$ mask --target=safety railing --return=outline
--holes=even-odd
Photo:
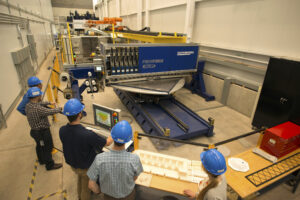
[[[205,147],[203,148],[209,149],[216,148],[216,147],[242,138],[247,137],[254,134],[262,132],[260,133],[263,133],[265,129],[266,128],[261,128],[241,135],[219,142],[211,144],[207,144],[195,142],[190,141],[186,140],[173,139],[168,137],[158,136],[147,134],[142,133],[134,132],[133,138],[134,146],[134,150],[140,149],[139,148],[139,140],[141,137],[145,137],[157,139],[167,141],[178,143],[187,144],[191,145]],[[259,141],[260,143],[260,140]]]
[[[43,100],[46,94],[49,102],[52,102],[59,103],[58,94],[58,89],[60,85],[59,75],[55,72],[60,72],[60,68],[57,52],[56,55],[53,60],[53,67],[49,67],[52,69],[48,79],[44,93],[42,97]],[[57,123],[57,119],[56,115],[53,115],[53,121]],[[56,105],[51,105],[50,107],[54,108],[55,106]]]

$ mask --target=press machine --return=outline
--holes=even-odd
[[[199,45],[195,44],[148,44],[144,43],[126,44],[116,44],[100,43],[97,54],[94,58],[93,63],[78,64],[72,65],[64,65],[65,73],[62,73],[61,79],[67,81],[68,85],[64,92],[65,98],[77,98],[82,100],[82,94],[86,89],[88,93],[94,93],[104,91],[106,86],[114,87],[116,93],[146,133],[178,139],[189,139],[202,135],[213,136],[213,120],[209,121],[204,120],[188,108],[179,102],[173,97],[173,93],[183,87],[185,83],[185,77],[197,72],[198,56]],[[85,79],[80,86],[78,81],[81,79]]]

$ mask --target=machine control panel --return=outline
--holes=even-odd
[[[184,71],[197,71],[197,65],[199,45],[195,44],[147,44],[143,43],[125,44],[108,44],[100,43],[101,54],[103,57],[108,76],[123,75],[131,74],[162,73],[173,71],[179,72]]]
[[[109,49],[107,53],[108,53],[109,57],[107,60],[107,66],[111,68],[109,75],[117,75],[124,74],[137,73],[138,71],[138,47],[111,47],[113,48]]]
[[[94,121],[95,125],[99,126],[106,129],[111,130],[114,125],[119,122],[119,118],[121,110],[109,108],[101,105],[95,104],[93,104]]]

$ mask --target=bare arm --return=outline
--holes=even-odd
[[[195,199],[197,195],[196,193],[188,189],[186,189],[182,192],[187,196],[189,197],[187,198],[194,199]]]
[[[88,187],[88,188],[94,192],[96,194],[97,194],[101,193],[100,188],[96,182],[92,180],[89,180]]]

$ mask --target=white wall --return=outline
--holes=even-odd
[[[299,13],[300,4],[300,0],[248,0],[244,1],[238,0],[223,0],[221,1],[207,1],[201,2],[196,5],[196,14],[194,24],[194,36],[193,41],[220,47],[260,53],[269,55],[282,56],[293,58],[300,58],[300,11]]]
[[[0,103],[2,106],[3,113],[7,112],[20,93],[21,91],[21,86],[19,83],[19,78],[16,70],[10,52],[24,47],[22,45],[18,37],[17,29],[16,24],[0,23],[0,42],[1,46],[0,51],[0,90],[2,94],[0,97]],[[38,65],[40,65],[47,55],[52,47],[53,46],[50,26],[50,22],[46,20],[40,18],[27,13],[10,8],[10,13],[8,8],[4,5],[0,5],[0,12],[13,15],[46,22],[43,24],[30,21],[30,30],[25,29],[21,29],[22,38],[24,45],[27,45],[27,40],[26,36],[30,31],[34,36],[37,47],[38,61]],[[10,0],[7,2],[15,5],[19,5],[20,8],[25,9],[41,16],[48,19],[53,21],[53,15],[52,11],[51,0]],[[32,61],[32,65],[37,69],[37,64]]]
[[[267,55],[285,57],[296,59],[300,59],[300,25],[300,11],[299,13],[300,4],[300,0],[196,0],[194,24],[192,38],[192,42],[196,42],[204,45],[208,45],[226,49],[230,49]],[[186,8],[186,4],[188,0],[150,0],[150,14],[149,21],[151,30],[155,31],[178,32],[184,32]],[[123,19],[123,25],[126,25],[133,29],[137,27],[138,0],[118,0],[120,3],[120,12]],[[116,17],[117,13],[116,8],[116,0],[108,0],[109,17]],[[145,5],[147,0],[142,0],[143,8],[143,12],[145,12]],[[142,20],[145,25],[145,15],[143,14]]]
[[[175,6],[177,7],[172,7],[168,8],[155,10],[150,12],[149,21],[151,29],[151,31],[166,32],[173,32],[182,33],[184,32],[185,12],[186,9],[185,6]]]

